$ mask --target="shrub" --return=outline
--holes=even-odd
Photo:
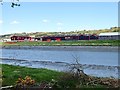
[[[21,87],[33,86],[35,84],[35,80],[31,79],[31,77],[30,76],[26,76],[23,80],[21,77],[17,79],[19,80],[16,81],[16,86]]]

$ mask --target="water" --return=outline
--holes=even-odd
[[[18,65],[22,66],[26,66],[36,68],[46,68],[61,71],[67,70],[69,69],[69,65],[76,64],[76,59],[82,66],[82,67],[86,73],[94,76],[107,77],[113,77],[117,78],[118,76],[118,52],[116,48],[110,48],[112,47],[106,48],[108,47],[102,48],[84,47],[79,48],[79,47],[59,47],[43,47],[39,48],[31,47],[33,48],[23,47],[25,48],[21,47],[23,48],[16,48],[2,49],[2,63],[7,64]]]

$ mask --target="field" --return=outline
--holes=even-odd
[[[15,46],[13,45],[17,46],[15,45],[24,46],[120,46],[120,40],[88,40],[90,41],[86,40],[82,40],[78,41],[58,41],[60,42],[55,41],[47,42],[33,41],[18,42],[4,42],[0,43],[0,45],[5,46],[10,45]]]
[[[52,79],[56,79],[58,76],[62,75],[62,72],[59,72],[46,69],[37,69],[24,67],[16,66],[6,65],[2,65],[3,82],[2,83],[3,86],[10,85],[12,84],[13,86],[15,84],[15,80],[16,82],[19,77],[25,78],[23,77],[27,76],[31,76],[31,78],[35,79],[36,82],[39,83],[44,80],[49,81]]]

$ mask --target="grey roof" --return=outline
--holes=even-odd
[[[115,35],[119,35],[119,32],[109,32],[107,33],[100,33],[99,36],[108,36]]]

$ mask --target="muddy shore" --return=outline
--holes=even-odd
[[[0,49],[34,49],[47,50],[76,50],[74,51],[78,50],[82,50],[80,51],[85,50],[91,50],[95,51],[99,49],[99,51],[119,51],[119,47],[115,46],[0,46]]]

